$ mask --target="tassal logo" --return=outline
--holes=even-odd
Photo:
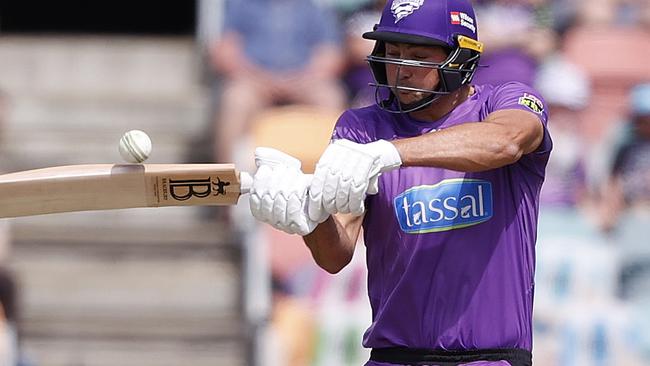
[[[448,179],[434,185],[426,185],[410,188],[394,198],[394,209],[401,228],[405,233],[424,233],[446,231],[472,226],[489,220],[493,215],[492,187],[490,182],[484,180],[470,179]]]

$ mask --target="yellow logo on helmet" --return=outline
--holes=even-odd
[[[473,39],[465,36],[459,35],[457,40],[460,47],[476,51],[482,54],[484,46],[482,42]]]

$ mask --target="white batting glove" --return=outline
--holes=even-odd
[[[254,176],[249,199],[251,212],[255,218],[289,234],[307,235],[313,231],[320,221],[310,220],[306,212],[307,208],[307,190],[309,186],[311,176],[303,174],[300,169],[300,161],[280,151],[269,148],[257,148],[255,152],[255,159],[258,169]],[[326,212],[322,212],[318,219],[323,221],[329,216]]]
[[[378,178],[381,173],[399,167],[402,163],[399,153],[393,144],[385,140],[380,140],[366,144],[360,144],[347,140],[341,139],[333,142],[328,146],[318,162],[309,190],[309,199],[308,212],[311,219],[315,221],[321,219],[323,210],[329,214],[342,213],[350,213],[357,216],[362,215],[365,209],[364,202],[367,194],[376,194],[378,190]]]

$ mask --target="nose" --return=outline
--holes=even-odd
[[[414,67],[410,66],[399,65],[397,68],[397,73],[399,81],[400,80],[406,80],[411,78],[413,74],[413,68]]]

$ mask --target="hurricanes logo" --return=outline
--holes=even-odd
[[[394,0],[391,6],[391,10],[395,18],[395,23],[399,22],[403,18],[411,14],[422,6],[425,0]]]

